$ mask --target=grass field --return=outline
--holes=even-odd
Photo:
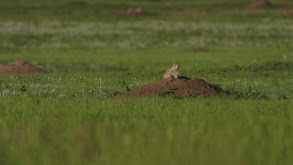
[[[0,75],[0,164],[172,164],[221,164],[225,165],[244,164],[291,164],[293,152],[293,85],[293,18],[283,16],[292,10],[293,3],[285,0],[281,1],[271,0],[272,6],[246,7],[252,1],[240,0],[237,8],[233,2],[228,0],[196,1],[175,1],[129,0],[121,2],[117,0],[103,1],[86,0],[80,1],[59,0],[59,2],[30,0],[0,1],[0,63],[8,63],[21,59],[49,71],[49,74],[38,74],[26,75],[27,92],[21,92],[17,75]],[[194,97],[183,99],[175,99],[170,96],[151,98],[134,98],[112,99],[112,97],[161,79],[165,70],[171,67],[173,63],[180,63],[179,75],[190,77],[198,77],[230,93],[230,96],[215,96],[206,98]],[[151,15],[145,17],[120,16],[130,8],[140,8]],[[204,48],[208,51],[198,52],[188,51],[193,48]]]

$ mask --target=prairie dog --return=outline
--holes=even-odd
[[[178,79],[178,74],[179,76],[178,72],[179,66],[180,68],[179,64],[173,64],[173,66],[169,69],[164,72],[164,79],[167,78],[172,77],[176,79]]]

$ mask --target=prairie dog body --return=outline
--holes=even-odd
[[[180,64],[173,64],[173,66],[169,69],[164,72],[164,78],[163,76],[164,80],[166,78],[172,77],[178,79],[178,74],[179,76],[178,70],[180,66],[178,65]]]

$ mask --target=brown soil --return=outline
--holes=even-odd
[[[254,1],[247,4],[248,3],[234,3],[228,4],[225,6],[229,7],[242,8],[255,8],[266,7],[270,7],[274,6],[269,2],[265,1]]]
[[[292,18],[293,16],[293,11],[287,11],[283,13],[284,17]]]
[[[266,1],[257,1],[249,3],[246,7],[249,8],[266,7],[272,7],[272,4],[270,2]]]
[[[209,50],[205,48],[201,48],[199,47],[197,48],[185,49],[185,51],[196,52],[205,52]]]
[[[0,74],[19,74],[40,73],[48,73],[47,71],[36,67],[25,62],[21,60],[18,60],[13,63],[9,64],[0,64]]]
[[[133,9],[129,8],[128,10],[123,13],[119,14],[119,16],[123,16],[127,17],[131,16],[132,17],[147,17],[151,15],[150,13],[144,11],[143,12],[141,8]]]
[[[116,98],[131,97],[147,97],[158,96],[171,95],[178,98],[184,98],[192,96],[201,96],[205,97],[213,95],[228,95],[220,89],[214,88],[214,87],[203,80],[196,77],[192,78],[192,79],[185,77],[179,77],[179,79],[168,78],[157,81],[143,86],[142,87],[132,91],[130,91],[119,96],[116,96]]]

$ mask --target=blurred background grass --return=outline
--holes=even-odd
[[[42,1],[36,0],[14,0],[12,1],[2,1],[0,4],[1,9],[0,14],[1,20],[17,20],[40,21],[45,19],[54,20],[58,19],[64,21],[68,20],[81,21],[90,20],[101,21],[99,20],[107,21],[112,20],[116,21],[122,18],[116,16],[131,8],[140,8],[144,11],[152,13],[151,19],[176,19],[180,20],[184,19],[221,21],[222,20],[243,20],[248,19],[253,20],[257,20],[262,17],[273,17],[278,18],[282,17],[284,11],[292,9],[292,1],[288,0],[273,0],[267,1],[274,5],[273,6],[263,5],[258,3],[254,4],[255,1],[241,0],[234,2],[230,0],[216,0],[206,1],[200,0],[196,1],[188,0],[181,1],[169,0],[157,0],[159,1],[151,0],[140,0],[136,1],[130,0],[121,1],[115,0],[108,1],[94,0],[82,0],[76,1],[68,0],[52,1],[46,0]],[[256,1],[260,3],[265,1]]]

